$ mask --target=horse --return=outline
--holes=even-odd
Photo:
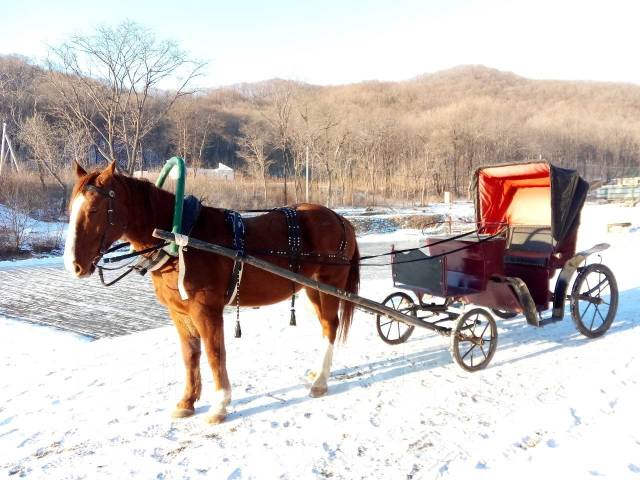
[[[189,247],[183,252],[186,274],[183,283],[189,299],[183,300],[178,289],[178,261],[174,257],[151,275],[157,299],[165,306],[178,334],[186,375],[184,394],[171,414],[175,418],[189,417],[195,413],[194,405],[201,395],[200,355],[202,343],[213,375],[215,391],[207,421],[215,425],[225,419],[231,399],[231,388],[227,372],[223,314],[234,260]],[[160,243],[152,234],[154,228],[171,230],[175,195],[157,187],[148,181],[116,173],[114,161],[103,170],[88,173],[76,162],[75,167],[76,179],[69,202],[69,224],[64,253],[65,268],[75,277],[84,278],[94,273],[97,263],[109,246],[119,239],[129,242],[136,251],[148,249]],[[342,246],[344,262],[300,261],[298,273],[349,292],[357,293],[359,285],[358,248],[353,225],[333,211],[320,205],[303,203],[295,206],[303,245],[306,252],[335,252]],[[345,341],[353,318],[354,304],[305,287],[306,293],[320,322],[326,346],[318,369],[310,374],[312,382],[309,393],[312,398],[326,395],[336,338]],[[262,251],[262,257],[281,267],[291,268],[291,260],[285,256],[274,255],[273,251],[287,251],[289,238],[286,217],[280,212],[273,211],[245,219],[247,252]],[[246,264],[239,285],[238,306],[258,307],[283,301],[302,288],[299,284]],[[230,246],[233,240],[223,209],[203,206],[191,235],[203,241]]]

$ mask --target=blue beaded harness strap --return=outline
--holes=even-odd
[[[235,211],[227,210],[225,213],[225,219],[231,230],[232,234],[232,244],[238,258],[245,256],[246,251],[245,240],[245,233],[246,233],[244,221],[241,215]],[[237,259],[234,264],[229,285],[226,296],[226,303],[229,304],[236,300],[238,296],[243,267],[243,263]]]
[[[298,272],[300,267],[300,258],[302,251],[301,232],[296,208],[287,207],[280,207],[273,210],[281,212],[284,214],[286,219],[288,232],[288,245],[289,267],[292,272]],[[295,283],[292,282],[292,288],[290,326],[296,326],[295,305],[296,294],[295,287]]]
[[[232,242],[234,250],[236,250],[236,259],[234,263],[226,296],[226,304],[229,305],[235,301],[236,307],[236,314],[235,337],[241,338],[241,328],[239,319],[240,297],[240,287],[244,265],[240,258],[244,257],[246,252],[245,239],[246,231],[244,221],[241,215],[237,211],[225,210],[225,220],[230,226],[232,234]]]

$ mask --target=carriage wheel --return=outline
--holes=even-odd
[[[395,345],[403,343],[410,337],[416,326],[406,324],[377,314],[376,328],[381,339],[388,344]],[[417,316],[417,312],[415,304],[410,296],[403,292],[396,292],[391,294],[383,301],[383,305],[391,308],[397,311],[413,316]]]
[[[609,268],[602,264],[591,264],[584,268],[577,276],[573,286],[570,298],[571,316],[579,332],[590,338],[595,338],[604,334],[610,327],[616,314],[618,303],[618,290],[617,283],[613,274]]]
[[[451,333],[451,353],[454,360],[462,369],[471,372],[486,368],[496,351],[498,336],[496,322],[488,312],[479,308],[475,308],[458,317]]]
[[[518,314],[518,312],[514,312],[506,310],[498,309],[492,309],[492,312],[497,316],[502,319],[510,319],[516,317]]]

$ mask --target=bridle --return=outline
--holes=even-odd
[[[105,255],[129,246],[129,242],[120,243],[112,247],[109,247],[106,240],[109,232],[109,228],[119,226],[126,230],[126,223],[117,223],[114,206],[116,194],[113,189],[104,189],[94,185],[89,184],[84,187],[84,191],[93,191],[104,197],[108,200],[107,211],[107,225],[102,235],[98,252],[92,261],[92,264],[98,271],[101,282],[104,286],[110,286],[116,283],[126,276],[134,270],[141,270],[135,265],[127,264],[119,267],[109,268],[99,263]],[[133,251],[129,253],[104,259],[104,263],[112,263],[131,258],[141,256],[148,253],[157,251],[167,245],[166,241],[159,244],[140,251]],[[111,281],[105,282],[103,270],[119,270],[128,267],[126,271]]]
[[[115,217],[114,203],[116,195],[115,191],[112,189],[107,190],[94,185],[89,184],[84,187],[83,191],[92,191],[102,196],[108,200],[107,211],[107,225],[103,232],[98,253],[95,256],[92,261],[92,264],[98,271],[100,279],[103,285],[108,286],[112,285],[130,273],[132,269],[128,270],[110,282],[105,282],[103,270],[116,270],[120,268],[107,268],[99,264],[104,255],[128,246],[128,243],[122,243],[110,248],[107,244],[107,238],[110,227],[118,226]],[[122,226],[126,229],[126,223]]]
[[[92,185],[86,185],[83,191],[93,191],[104,197],[108,200],[107,213],[107,225],[103,232],[98,253],[97,254],[92,261],[92,263],[95,267],[100,268],[97,264],[107,252],[109,254],[109,249],[105,242],[109,231],[109,227],[114,227],[118,225],[115,221],[115,216],[114,203],[116,195],[115,191],[112,189],[108,190]],[[123,225],[126,229],[126,224]]]

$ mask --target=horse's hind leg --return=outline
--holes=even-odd
[[[200,338],[189,319],[182,315],[171,311],[170,313],[179,335],[183,359],[185,365],[186,375],[185,390],[182,398],[178,403],[171,415],[175,418],[187,417],[193,415],[195,411],[194,406],[195,401],[199,399],[201,392],[200,358],[201,350]]]
[[[323,337],[327,342],[325,351],[321,357],[318,367],[312,374],[313,383],[310,390],[309,395],[313,397],[318,397],[326,394],[328,388],[327,383],[330,373],[333,355],[333,349],[339,322],[338,318],[339,300],[335,297],[310,289],[306,289],[307,295],[314,307],[321,324],[323,333]]]

